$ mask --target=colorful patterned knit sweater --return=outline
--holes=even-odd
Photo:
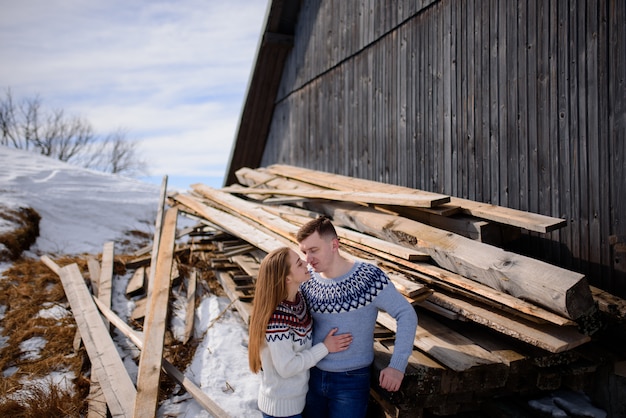
[[[393,353],[389,366],[404,372],[413,347],[417,322],[416,311],[398,291],[383,271],[375,265],[357,260],[346,275],[331,279],[322,278],[318,273],[311,271],[312,278],[301,285],[301,290],[308,304],[315,325],[313,331],[313,344],[321,342],[331,329],[337,327],[337,334],[349,332],[354,338],[348,350],[329,354],[318,363],[317,367],[325,371],[338,372],[357,369],[370,365],[374,359],[373,336],[378,309],[385,311],[395,318],[397,322],[396,339]]]
[[[312,346],[312,320],[305,301],[299,291],[294,302],[283,301],[276,309],[269,321],[266,331],[266,345],[261,349],[262,377],[258,400],[258,407],[268,415],[277,416],[287,416],[299,414],[304,408],[308,387],[309,369],[315,365],[318,361],[328,354],[326,346],[321,342]]]

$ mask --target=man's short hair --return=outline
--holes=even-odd
[[[307,238],[314,233],[318,232],[321,238],[338,238],[336,231],[331,221],[331,218],[327,216],[321,216],[317,218],[310,221],[301,227],[298,232],[296,236],[297,241],[300,242]]]

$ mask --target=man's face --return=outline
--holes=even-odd
[[[325,239],[320,236],[318,232],[315,232],[299,243],[299,248],[306,257],[307,262],[316,272],[321,273],[325,272],[332,261],[336,239]]]

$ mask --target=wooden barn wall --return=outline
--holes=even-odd
[[[422,189],[567,219],[569,226],[547,235],[525,234],[519,248],[531,255],[586,274],[592,284],[626,298],[626,4],[623,0],[574,1],[542,0],[387,1],[371,0],[303,0],[293,47],[284,69],[262,164],[283,163]]]

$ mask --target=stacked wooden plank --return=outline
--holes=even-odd
[[[219,191],[200,184],[192,186],[193,193],[170,196],[171,202],[264,253],[285,245],[297,249],[295,235],[300,225],[319,214],[332,216],[340,237],[344,255],[377,263],[418,310],[419,325],[414,344],[415,348],[402,391],[391,397],[383,392],[390,408],[418,415],[426,409],[443,415],[470,408],[493,396],[558,388],[565,379],[584,385],[585,377],[593,373],[597,364],[579,354],[576,349],[590,341],[590,336],[580,330],[580,323],[595,314],[596,307],[589,286],[582,275],[469,238],[467,225],[476,225],[475,231],[492,223],[505,232],[521,228],[537,232],[546,232],[565,226],[563,220],[396,186],[287,166],[276,165],[267,168],[238,170],[238,184]],[[244,318],[248,317],[255,274],[242,273],[242,259],[227,258],[238,266],[219,274],[220,280]],[[390,333],[376,338],[377,363],[380,367],[393,349],[394,321],[382,313],[377,322]],[[459,222],[445,222],[445,218],[461,213],[465,227],[458,230]],[[423,223],[428,217],[436,219],[437,227]],[[570,366],[569,375],[553,368]],[[247,259],[248,264],[260,261],[262,255]],[[241,276],[248,276],[248,283],[237,281]]]

